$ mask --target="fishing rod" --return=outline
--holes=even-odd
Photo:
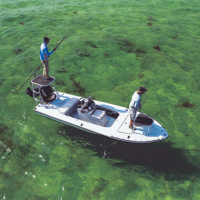
[[[21,89],[28,81],[35,73],[36,76],[36,71],[40,69],[39,68],[43,65],[42,62],[39,66],[29,77],[18,90],[14,90],[13,92],[15,92],[15,93],[19,91],[20,89],[21,91]],[[66,37],[66,35],[60,42],[54,49],[58,49],[56,48],[63,42]]]
[[[141,110],[142,104],[143,104],[149,92],[149,89],[144,99],[140,105],[141,105],[139,109],[140,112]]]

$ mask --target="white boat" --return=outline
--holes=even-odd
[[[137,112],[135,123],[136,130],[129,129],[130,116],[128,108],[95,100],[93,100],[91,96],[87,98],[73,95],[57,91],[54,85],[55,78],[51,76],[51,80],[47,81],[43,79],[43,75],[39,75],[31,81],[32,86],[32,90],[27,88],[27,92],[31,96],[33,96],[37,104],[37,105],[34,109],[35,112],[40,115],[74,127],[91,133],[98,134],[118,140],[127,142],[136,143],[147,143],[158,142],[164,140],[168,138],[168,134],[164,127],[153,118],[141,112]]]

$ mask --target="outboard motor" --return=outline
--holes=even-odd
[[[33,91],[36,98],[40,96],[41,95],[42,99],[43,97],[44,102],[51,102],[56,98],[56,94],[54,94],[52,89],[51,86],[48,86],[44,87],[44,86],[40,88],[40,86],[38,86],[33,90],[32,90],[28,87],[25,92],[31,97],[35,97],[33,95]],[[40,94],[39,92],[40,90]]]
[[[28,87],[25,91],[27,95],[30,95],[28,96],[33,97],[33,91]]]
[[[31,97],[33,97],[33,91],[28,87],[25,92],[27,93],[25,94],[27,94]],[[37,86],[34,90],[38,92],[39,92],[39,86]],[[35,97],[38,97],[40,95],[37,93],[35,93]]]

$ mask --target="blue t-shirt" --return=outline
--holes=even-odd
[[[46,43],[42,43],[40,50],[40,60],[45,61],[43,60],[48,60],[48,56],[50,56],[53,52],[54,51],[49,52],[47,47]]]
[[[134,93],[132,97],[131,101],[129,105],[129,108],[131,106],[132,107],[136,107],[134,108],[138,109],[141,103],[141,95],[136,92],[138,91],[134,92]]]

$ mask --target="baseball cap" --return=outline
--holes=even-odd
[[[44,37],[43,40],[45,42],[49,41],[50,39],[48,37]]]

